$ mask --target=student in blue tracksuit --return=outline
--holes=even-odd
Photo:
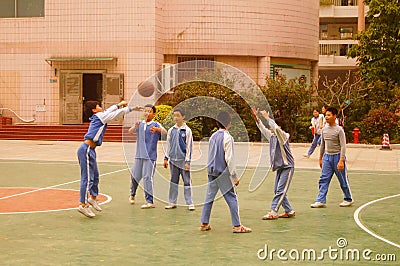
[[[146,203],[140,207],[143,209],[147,209],[154,208],[153,187],[153,178],[155,170],[157,155],[157,144],[162,134],[167,134],[167,132],[161,124],[152,120],[156,113],[156,107],[148,103],[144,108],[144,120],[136,122],[134,126],[129,129],[129,133],[137,132],[137,145],[134,165],[131,172],[130,193],[129,202],[134,205],[135,201],[135,197],[139,182],[143,177],[143,183]]]
[[[319,182],[319,192],[315,202],[309,206],[312,208],[322,208],[326,207],[326,198],[331,180],[334,173],[337,177],[344,195],[344,201],[338,205],[341,207],[350,207],[354,203],[352,196],[347,175],[346,160],[346,139],[344,131],[342,127],[338,125],[337,118],[338,110],[333,107],[326,107],[325,119],[327,124],[322,130],[322,138],[320,152],[319,163],[322,170]]]
[[[168,159],[169,161],[171,177],[169,195],[169,203],[164,209],[172,209],[176,208],[177,204],[178,188],[179,178],[181,175],[184,183],[184,197],[189,210],[194,211],[195,207],[192,201],[190,171],[190,166],[193,142],[192,131],[184,122],[185,114],[183,110],[179,108],[175,108],[173,111],[173,119],[176,124],[168,130],[166,145],[165,149],[164,168],[168,168]]]
[[[95,148],[102,145],[103,138],[107,127],[107,122],[128,113],[133,109],[127,106],[127,102],[123,101],[110,107],[103,111],[98,101],[87,101],[84,107],[85,113],[90,119],[90,124],[87,132],[84,137],[84,141],[79,148],[77,152],[79,162],[81,170],[80,193],[80,204],[77,211],[90,218],[95,217],[95,215],[88,206],[91,206],[98,211],[102,210],[97,201],[96,198],[99,192],[98,188],[99,178],[99,173],[97,165]]]
[[[276,175],[274,187],[274,191],[275,195],[272,200],[269,213],[262,217],[263,220],[274,220],[278,218],[290,218],[295,216],[295,212],[292,208],[286,195],[294,173],[294,159],[289,144],[289,134],[283,131],[274,120],[269,118],[268,112],[264,111],[260,111],[261,115],[267,120],[267,128],[257,116],[258,110],[253,107],[251,111],[256,121],[256,123],[261,132],[266,138],[270,145],[270,158],[272,171],[276,171]],[[284,213],[280,215],[277,214],[281,204],[284,209]],[[280,123],[280,121],[276,120]]]
[[[209,145],[207,169],[208,175],[208,184],[205,201],[202,211],[201,218],[201,222],[200,231],[208,231],[212,229],[209,223],[211,211],[216,194],[220,190],[230,210],[233,229],[233,233],[246,233],[251,232],[251,229],[241,225],[239,214],[238,202],[235,188],[239,183],[237,176],[234,158],[234,142],[232,137],[228,131],[231,125],[231,117],[229,113],[225,111],[218,112],[216,119],[218,128],[220,129],[210,136]]]

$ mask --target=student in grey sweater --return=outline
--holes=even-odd
[[[336,121],[338,110],[333,107],[328,107],[326,110],[325,118],[327,125],[322,130],[321,144],[319,162],[322,172],[319,181],[319,193],[316,199],[316,202],[310,205],[311,208],[322,208],[326,207],[326,198],[330,182],[334,173],[335,173],[339,181],[342,190],[344,194],[344,201],[338,205],[341,207],[348,207],[352,205],[353,201],[348,180],[346,165],[346,140],[343,128],[337,125]]]

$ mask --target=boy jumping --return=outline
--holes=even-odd
[[[87,132],[84,137],[84,141],[79,148],[77,152],[79,164],[81,169],[80,194],[80,204],[77,211],[90,218],[96,217],[95,215],[89,207],[90,204],[95,210],[100,211],[102,210],[97,201],[96,198],[98,194],[99,173],[97,165],[95,148],[102,145],[103,138],[107,127],[107,122],[116,118],[121,115],[129,113],[132,109],[127,107],[127,102],[123,101],[110,107],[104,111],[102,109],[97,101],[87,101],[84,106],[85,113],[90,119],[90,124]]]

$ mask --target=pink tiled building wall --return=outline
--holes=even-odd
[[[311,79],[317,75],[318,46],[319,2],[314,0],[290,0],[286,1],[272,0],[241,1],[237,0],[137,0],[133,1],[123,0],[44,0],[44,16],[26,18],[0,18],[0,107],[13,108],[21,117],[28,118],[35,117],[38,124],[63,124],[65,113],[62,106],[63,97],[65,97],[61,75],[66,72],[75,72],[90,74],[118,73],[123,75],[123,90],[124,98],[129,100],[139,83],[160,69],[164,63],[176,64],[179,56],[207,56],[240,69],[259,84],[263,84],[265,77],[270,75],[271,64],[288,65],[308,72]]]

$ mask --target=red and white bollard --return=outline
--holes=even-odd
[[[385,134],[387,133],[383,134],[382,145],[381,150],[391,150],[389,140],[389,134]]]

